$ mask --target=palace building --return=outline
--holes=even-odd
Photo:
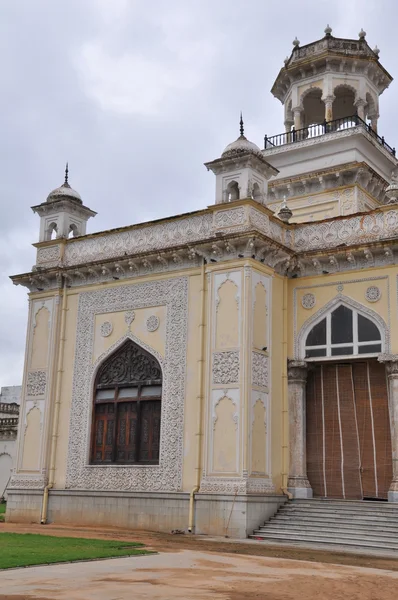
[[[67,180],[32,210],[41,218],[36,263],[30,272],[11,277],[13,282],[29,289],[29,315],[16,465],[8,489],[7,521],[101,525],[246,537],[290,500],[317,498],[398,503],[398,164],[392,143],[378,127],[380,97],[393,79],[379,61],[379,49],[369,47],[362,29],[357,40],[336,38],[328,25],[321,40],[302,46],[296,38],[271,90],[284,109],[284,132],[264,138],[263,148],[245,138],[242,119],[239,137],[225,148],[220,157],[204,164],[215,176],[215,195],[202,210],[98,233],[86,233],[87,220],[95,215]]]

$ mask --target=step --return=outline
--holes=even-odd
[[[370,509],[368,510],[377,509],[381,509],[393,511],[398,511],[398,503],[380,502],[352,501],[348,500],[291,500],[282,505],[287,507],[292,506],[303,506],[316,508],[326,506],[336,506],[350,509],[348,508]]]
[[[353,546],[367,548],[375,548],[384,550],[389,549],[398,551],[398,540],[396,544],[364,541],[356,539],[354,540],[345,540],[333,539],[326,537],[316,536],[304,537],[300,535],[292,535],[287,537],[285,534],[279,535],[262,533],[254,534],[249,536],[249,538],[254,539],[260,538],[280,543],[284,543],[288,544],[292,542],[320,543],[332,545],[345,546]]]
[[[300,517],[293,520],[288,516],[281,514],[277,514],[273,517],[271,517],[267,523],[300,524],[304,526],[313,525],[332,525],[338,527],[346,528],[346,527],[355,529],[360,528],[368,528],[371,526],[386,528],[397,532],[397,538],[398,536],[398,523],[390,519],[384,519],[378,518],[377,520],[373,519],[366,520],[359,517],[354,520],[351,518],[342,518],[330,520],[327,520],[311,516]]]
[[[354,520],[362,519],[366,521],[383,520],[393,523],[398,523],[398,516],[394,514],[392,515],[384,514],[375,514],[358,511],[354,513],[349,513],[338,511],[295,511],[297,512],[281,510],[276,514],[285,516],[287,518],[294,519],[311,517],[315,519],[345,520],[353,519]]]
[[[290,501],[282,506],[282,508],[309,508],[315,510],[326,508],[337,508],[343,510],[367,510],[371,511],[375,510],[377,511],[394,512],[398,513],[398,505],[394,503],[384,503],[379,502],[369,503],[368,502],[338,501]]]
[[[347,516],[362,515],[366,515],[373,518],[378,516],[382,517],[391,518],[398,518],[398,513],[388,513],[384,511],[375,511],[353,509],[351,510],[343,510],[336,508],[329,508],[325,507],[321,509],[317,510],[306,508],[290,507],[280,509],[283,513],[291,515],[297,515],[305,513],[310,514],[326,516],[328,515],[332,516],[341,514]]]
[[[274,532],[277,534],[284,532],[297,534],[301,533],[305,534],[326,535],[332,538],[336,537],[354,539],[358,539],[363,538],[368,539],[372,538],[378,540],[392,540],[398,544],[397,531],[387,532],[380,530],[376,530],[362,529],[353,531],[326,526],[322,527],[311,527],[301,528],[295,525],[287,526],[281,526],[277,524],[267,524],[261,527],[257,531],[270,533]]]

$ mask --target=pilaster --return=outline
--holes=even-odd
[[[308,363],[304,361],[299,361],[288,359],[288,392],[289,414],[289,467],[288,490],[295,498],[312,498],[312,489],[307,477],[306,460],[306,420],[305,416],[306,406],[306,386],[308,370]]]
[[[383,354],[378,357],[379,362],[384,363],[386,368],[386,372],[388,383],[388,392],[390,423],[391,436],[392,454],[392,459],[393,479],[388,494],[388,500],[391,502],[398,502],[398,354]]]

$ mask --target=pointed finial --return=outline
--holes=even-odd
[[[380,53],[380,49],[377,46],[377,44],[373,50],[374,54],[378,57]]]
[[[332,32],[332,29],[328,23],[324,31],[324,32],[326,36],[330,36]]]
[[[240,114],[240,135],[243,136],[244,134],[244,125],[243,121],[242,112]]]
[[[69,185],[68,182],[68,172],[69,174],[68,162],[66,162],[65,173],[65,178],[64,185],[68,186]]]
[[[297,37],[298,36],[296,36],[292,43],[295,48],[299,47],[300,43],[300,42]]]
[[[362,27],[361,30],[358,35],[360,40],[365,39],[366,35],[366,33],[363,29]]]

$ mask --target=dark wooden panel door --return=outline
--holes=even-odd
[[[374,361],[317,365],[309,376],[307,387],[306,419],[307,459],[307,473],[315,496],[352,499],[371,498],[387,498],[388,489],[392,479],[392,459],[387,390],[384,366]]]
[[[113,446],[115,423],[115,405],[112,403],[104,403],[95,405],[95,420],[94,435],[93,454],[92,458],[93,462],[107,462],[111,463],[113,460]]]
[[[137,460],[136,453],[137,418],[137,402],[123,402],[118,404],[117,411],[118,415],[117,422],[116,457],[116,462],[134,462]]]
[[[139,452],[141,461],[157,461],[159,457],[160,425],[161,408],[161,404],[159,400],[150,400],[141,402],[141,419],[140,442],[140,447]]]

